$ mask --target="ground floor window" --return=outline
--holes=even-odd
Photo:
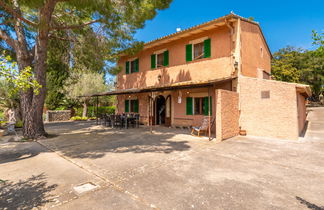
[[[187,97],[186,102],[186,114],[189,115],[208,115],[208,110],[210,105],[210,110],[212,115],[212,98],[210,95],[210,100],[208,104],[208,97]]]
[[[139,100],[137,99],[135,100],[125,100],[125,112],[131,112],[138,113],[139,111]]]

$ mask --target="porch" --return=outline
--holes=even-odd
[[[140,89],[117,90],[92,96],[97,97],[108,95],[117,95],[116,114],[139,114],[139,118],[140,124],[148,126],[152,128],[155,124],[168,127],[184,127],[201,126],[204,118],[208,117],[208,128],[207,136],[211,139],[215,137],[220,140],[234,136],[238,134],[238,94],[234,91],[236,88],[234,78],[225,79],[196,83],[189,83],[173,84],[170,86]]]

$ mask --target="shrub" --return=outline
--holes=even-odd
[[[76,121],[85,121],[89,119],[86,117],[75,116],[73,117],[69,120]]]
[[[23,126],[23,122],[20,120],[16,122],[15,127],[18,128],[22,128]]]

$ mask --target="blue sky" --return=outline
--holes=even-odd
[[[311,32],[313,29],[320,31],[324,31],[324,0],[309,0],[305,1],[297,0],[294,1],[288,0],[257,1],[253,0],[248,1],[236,0],[229,1],[205,0],[196,1],[192,0],[173,0],[169,8],[163,11],[159,11],[157,15],[153,20],[147,21],[145,27],[136,33],[135,38],[138,40],[147,42],[168,34],[174,33],[178,27],[184,29],[228,14],[232,11],[237,14],[244,17],[254,17],[255,21],[259,22],[271,50],[273,52],[288,45],[310,49],[312,48]]]

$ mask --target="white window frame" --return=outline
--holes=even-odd
[[[162,67],[164,66],[162,65],[163,66],[158,66],[157,60],[159,60],[157,58],[159,54],[163,54],[164,52],[168,50],[169,49],[163,49],[159,50],[152,53],[155,55],[155,69]],[[164,60],[164,57],[163,58]]]
[[[135,61],[135,60],[140,58],[136,57],[134,58],[126,60],[129,62],[129,74],[133,73],[137,73],[136,72],[132,72],[132,67],[131,62]]]
[[[195,57],[194,54],[194,45],[200,43],[204,43],[205,40],[209,39],[209,37],[203,37],[201,38],[189,41],[189,44],[193,45],[192,46],[192,60],[200,60],[198,59],[193,58]],[[204,53],[202,58],[199,59],[205,58],[204,57]],[[204,47],[203,49],[203,54],[204,52]]]

